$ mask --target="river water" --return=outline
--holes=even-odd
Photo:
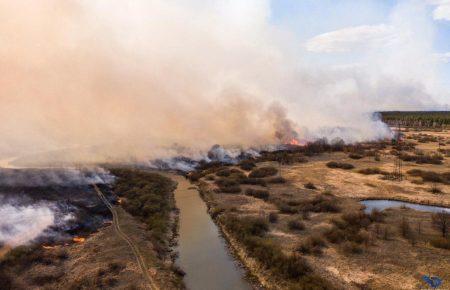
[[[374,209],[383,210],[387,208],[398,207],[407,207],[416,210],[420,211],[433,212],[435,213],[444,211],[445,212],[450,213],[450,208],[441,207],[437,206],[425,205],[411,203],[407,202],[390,200],[364,200],[360,202],[366,207],[365,210],[366,213],[370,213]]]
[[[195,290],[248,290],[252,289],[249,282],[245,280],[245,271],[236,262],[228,250],[225,240],[222,238],[218,229],[207,212],[206,205],[200,197],[198,192],[184,177],[177,175],[168,176],[179,183],[175,193],[175,197],[177,206],[180,210],[180,222],[178,248],[179,256],[177,263],[186,273],[184,280],[188,289]]]

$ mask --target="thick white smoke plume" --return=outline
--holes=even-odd
[[[12,1],[0,0],[0,43],[0,112],[1,158],[48,152],[33,160],[44,161],[56,155],[65,161],[82,162],[125,161],[170,157],[166,148],[178,144],[198,150],[206,150],[214,144],[230,144],[248,147],[285,141],[289,134],[307,139],[335,133],[347,141],[357,141],[385,136],[389,130],[379,122],[371,119],[370,113],[387,105],[392,107],[412,104],[415,109],[431,99],[426,87],[419,82],[392,76],[392,72],[379,73],[369,69],[326,69],[304,60],[294,35],[270,22],[270,0],[227,1],[135,0],[131,1],[109,0],[34,0]],[[394,63],[402,54],[395,52],[389,60]]]
[[[55,220],[55,215],[52,209],[47,204],[18,205],[11,203],[3,203],[0,207],[0,216],[2,217],[0,220],[0,242],[14,247],[28,242],[36,238],[46,229],[54,224]]]

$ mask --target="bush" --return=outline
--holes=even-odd
[[[279,217],[277,213],[273,212],[272,212],[270,213],[269,214],[269,222],[272,223],[277,223],[279,219]]]
[[[332,161],[329,162],[325,165],[330,168],[337,168],[347,170],[353,169],[354,167],[353,165],[348,163],[344,163]]]
[[[267,185],[265,180],[264,179],[256,178],[243,178],[245,179],[241,179],[240,182],[242,184],[254,185],[258,185],[264,187],[268,186]]]
[[[281,184],[286,183],[286,179],[282,177],[272,177],[267,179],[267,183],[272,184]]]
[[[436,194],[442,194],[443,192],[441,189],[434,185],[430,190],[431,193]]]
[[[271,176],[276,175],[278,171],[275,167],[267,166],[268,167],[263,167],[254,169],[250,172],[249,177],[252,178],[262,178]]]
[[[332,243],[338,244],[342,242],[345,238],[345,235],[343,231],[336,227],[334,227],[329,230],[325,232],[325,236],[328,241]]]
[[[354,159],[362,159],[363,157],[362,155],[354,153],[350,153],[352,154],[349,154],[349,158]]]
[[[277,203],[277,205],[280,212],[284,214],[295,214],[299,212],[299,209],[294,206],[291,206],[286,203],[282,202]]]
[[[319,236],[318,235],[314,235],[309,237],[304,241],[302,242],[297,246],[296,251],[300,252],[304,254],[313,254],[318,255],[322,254],[322,248],[326,246],[326,242]]]
[[[450,213],[447,213],[443,211],[438,213],[432,214],[432,223],[434,227],[438,230],[439,230],[442,235],[443,238],[446,238],[450,229]]]
[[[291,219],[288,223],[288,227],[290,230],[299,231],[304,230],[305,228],[305,224],[300,221],[296,219],[292,220]]]
[[[345,240],[353,242],[357,244],[368,243],[370,238],[366,230],[362,229],[367,229],[371,222],[368,215],[361,211],[354,212],[349,212],[342,215],[340,219],[333,219],[332,221],[334,225],[331,229],[325,232],[325,236],[330,242],[335,243],[340,243]]]
[[[220,192],[227,193],[240,193],[241,191],[241,189],[238,182],[232,179],[228,178],[220,178],[215,181],[215,183],[218,187]]]
[[[257,222],[257,219],[248,217],[240,218],[230,215],[223,218],[224,225],[243,245],[246,249],[249,255],[259,261],[264,267],[288,282],[304,289],[326,289],[330,288],[322,278],[309,276],[311,269],[305,260],[300,255],[286,255],[281,248],[276,245],[270,240],[263,237],[268,228],[266,227],[261,231],[251,229],[255,228],[255,224],[264,223],[261,221]],[[261,227],[256,226],[257,230]]]
[[[369,218],[372,222],[383,222],[384,220],[384,213],[383,213],[379,210],[377,208],[373,208],[371,212]]]
[[[303,202],[302,207],[305,210],[316,212],[338,212],[340,211],[340,207],[338,205],[338,200],[333,196],[331,196],[326,194],[322,194],[317,196],[313,199],[311,201]]]
[[[349,254],[360,254],[363,252],[363,248],[358,244],[354,242],[348,241],[347,241],[342,244],[342,249],[344,253]]]
[[[150,172],[130,169],[112,169],[111,172],[117,177],[113,189],[117,195],[124,198],[122,205],[127,212],[134,216],[136,216],[146,223],[152,234],[152,241],[155,245],[155,247],[164,251],[168,246],[168,238],[167,234],[170,228],[170,215],[175,205],[173,195],[173,191],[176,185],[172,180],[159,174]]]
[[[266,190],[260,190],[249,188],[246,191],[246,195],[253,196],[253,197],[261,199],[267,201],[269,197],[269,192]]]
[[[411,162],[415,162],[418,164],[432,164],[439,165],[443,163],[443,157],[441,154],[437,154],[417,155],[412,155],[405,153],[399,154],[399,158],[404,161]]]
[[[220,170],[217,172],[216,173],[217,176],[222,177],[226,177],[230,176],[232,172],[231,171],[229,168],[225,168],[225,169]]]
[[[440,248],[450,250],[450,239],[446,238],[439,237],[441,238],[437,238],[433,239],[430,241],[431,245],[437,248]]]
[[[240,168],[246,171],[250,171],[251,170],[255,167],[256,167],[256,165],[253,161],[249,160],[243,160],[245,161],[241,161],[239,165]]]
[[[63,275],[64,277],[64,272],[60,271],[62,272],[46,273],[40,273],[31,278],[32,281],[35,285],[42,286],[46,284],[58,281]]]
[[[374,174],[388,175],[389,173],[378,168],[366,168],[358,171],[358,173],[360,173],[366,175],[376,175]]]
[[[401,235],[405,238],[409,239],[411,237],[412,233],[411,228],[409,224],[409,221],[405,218],[403,218],[399,226],[399,228]]]
[[[431,171],[426,171],[418,169],[413,169],[406,172],[410,175],[417,177],[421,177],[424,182],[434,182],[439,183],[450,184],[450,172],[439,173]]]
[[[309,189],[314,190],[318,188],[313,184],[314,183],[309,182],[305,184],[304,183],[304,187],[307,189]]]
[[[242,190],[239,185],[228,185],[230,186],[219,187],[220,192],[225,193],[232,193],[230,194],[240,193]]]
[[[354,212],[349,212],[342,215],[342,220],[346,223],[346,227],[351,227],[359,229],[362,228],[367,228],[370,224],[371,222],[368,216],[368,215],[361,211],[356,211]]]

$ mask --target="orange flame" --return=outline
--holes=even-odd
[[[83,243],[85,240],[85,238],[81,237],[74,237],[73,240],[73,242],[78,243]]]
[[[297,139],[293,138],[292,138],[289,143],[291,145],[300,146],[300,143]]]

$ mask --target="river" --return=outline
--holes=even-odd
[[[240,267],[229,252],[226,242],[222,237],[218,229],[207,212],[206,205],[200,197],[198,192],[187,179],[181,176],[173,174],[168,176],[177,182],[178,186],[175,192],[175,197],[177,206],[180,210],[180,222],[178,248],[179,256],[177,263],[186,273],[184,280],[188,289],[195,290],[248,290],[252,289],[249,282],[245,280],[245,270]]]

